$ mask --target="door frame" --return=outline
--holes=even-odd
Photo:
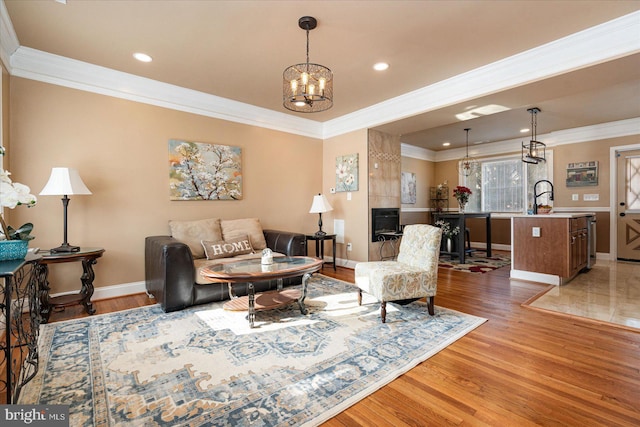
[[[617,187],[617,160],[616,153],[640,149],[640,144],[629,144],[631,145],[617,146],[610,147],[610,244],[609,242],[610,248],[609,252],[610,260],[615,261],[617,260],[617,207],[616,203]]]

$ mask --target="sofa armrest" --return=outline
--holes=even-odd
[[[274,230],[263,230],[266,242],[268,248],[275,252],[279,252],[288,256],[302,256],[306,255],[306,239],[304,234]]]
[[[179,310],[192,305],[193,297],[193,287],[195,280],[195,273],[192,253],[187,245],[169,236],[150,236],[145,238],[145,284],[147,292],[155,297],[165,312]]]

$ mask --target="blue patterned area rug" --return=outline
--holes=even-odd
[[[166,314],[157,305],[79,319],[42,325],[39,344],[40,368],[36,377],[24,387],[20,397],[20,404],[70,404],[70,425],[75,426],[282,426],[319,425],[441,350],[483,323],[485,319],[438,307],[435,316],[429,316],[425,303],[416,302],[403,306],[388,304],[386,325],[380,322],[378,303],[365,295],[363,306],[357,306],[356,286],[317,274],[309,281],[308,316],[301,315],[295,304],[287,308],[257,313],[257,328],[250,329],[244,313],[224,311],[220,302]]]

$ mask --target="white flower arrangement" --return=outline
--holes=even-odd
[[[34,206],[37,201],[36,197],[30,193],[30,188],[22,183],[12,182],[9,176],[10,172],[0,168],[0,206],[12,209],[19,205],[25,205],[28,207]],[[0,240],[30,240],[35,238],[29,234],[33,228],[33,224],[27,223],[15,230],[11,226],[7,225],[2,214],[0,214],[0,223],[2,235],[0,235]],[[5,149],[0,146],[0,155],[5,155]]]
[[[452,237],[453,235],[457,235],[460,231],[459,225],[454,228],[452,228],[450,223],[443,220],[439,220],[435,222],[435,226],[436,226],[442,229],[442,232],[444,236],[448,237]]]

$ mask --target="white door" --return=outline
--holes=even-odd
[[[632,151],[623,151],[617,153],[617,168],[618,172],[617,181],[617,225],[617,259],[624,260],[640,261],[640,150],[634,150]]]

